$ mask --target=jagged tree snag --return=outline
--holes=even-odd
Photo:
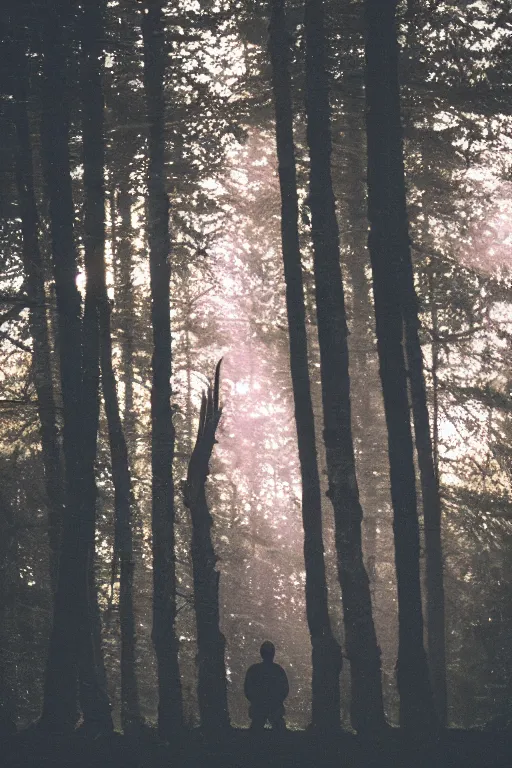
[[[290,364],[295,410],[295,417],[302,486],[302,513],[304,533],[304,553],[306,576],[305,592],[307,617],[312,646],[312,726],[325,729],[339,728],[341,719],[339,677],[341,669],[341,650],[332,633],[329,614],[322,530],[321,494],[308,363],[308,351],[302,270],[298,226],[298,202],[293,125],[293,115],[289,66],[290,48],[285,21],[284,0],[273,0],[271,5],[270,44],[276,127],[276,138],[281,196],[281,231],[290,350]]]
[[[196,442],[190,459],[184,490],[184,503],[190,511],[192,524],[192,557],[198,652],[198,700],[202,727],[210,732],[229,727],[225,657],[225,639],[220,629],[219,588],[220,573],[216,569],[217,558],[212,541],[211,530],[213,522],[206,497],[206,482],[209,472],[209,463],[216,440],[215,435],[222,412],[219,402],[221,360],[216,367],[214,385],[203,392]]]

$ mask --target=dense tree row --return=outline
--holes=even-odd
[[[0,689],[5,709],[25,723],[40,715],[41,726],[61,730],[82,722],[93,731],[109,731],[119,720],[126,733],[154,720],[165,740],[199,719],[205,730],[245,723],[242,677],[267,635],[273,639],[292,681],[289,722],[333,730],[341,721],[363,734],[382,732],[387,720],[419,734],[449,724],[509,722],[511,603],[510,397],[511,287],[508,259],[510,208],[510,63],[505,51],[512,18],[508,2],[442,3],[397,0],[203,3],[200,9],[161,1],[24,2],[8,3],[2,34],[7,53],[1,64],[2,185],[0,194],[1,408]]]

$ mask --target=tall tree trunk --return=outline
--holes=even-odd
[[[340,675],[342,662],[341,649],[333,636],[329,617],[322,528],[321,492],[316,447],[315,428],[310,386],[303,282],[298,225],[298,203],[289,58],[290,41],[286,32],[284,0],[271,0],[270,47],[276,126],[276,136],[281,196],[281,230],[290,350],[290,362],[302,487],[302,513],[304,533],[304,554],[306,574],[306,611],[312,647],[312,723],[315,728],[331,729],[340,727]]]
[[[434,470],[438,485],[440,484],[439,469],[439,324],[436,291],[436,271],[431,261],[427,266],[427,276],[429,288],[429,295],[431,314],[432,338],[431,348],[432,366],[432,394],[433,398],[432,419],[432,446],[434,466]]]
[[[135,432],[136,428],[135,420],[133,380],[135,348],[134,340],[135,322],[133,287],[133,230],[131,221],[132,207],[129,172],[123,174],[119,182],[119,188],[117,196],[117,208],[120,218],[116,258],[118,264],[119,292],[119,321],[121,356],[121,372],[124,390],[123,420],[124,432],[127,442],[129,454],[133,461]]]
[[[107,419],[115,496],[115,511],[116,539],[120,564],[121,683],[121,714],[123,729],[127,731],[140,725],[141,718],[135,669],[135,626],[133,606],[133,556],[131,522],[132,498],[127,449],[121,422],[112,357],[111,324],[110,306],[106,284],[105,247],[105,197],[104,174],[105,151],[104,146],[104,106],[101,66],[102,54],[104,0],[97,0],[84,7],[83,24],[83,71],[84,185],[86,193],[86,254],[87,288],[96,307],[98,334],[98,359],[101,369],[101,379]]]
[[[212,519],[206,499],[206,482],[209,471],[209,463],[215,442],[215,435],[222,411],[219,405],[220,362],[216,370],[214,389],[208,388],[207,394],[203,393],[197,438],[190,460],[184,490],[184,501],[191,514],[192,526],[192,556],[198,652],[198,701],[202,727],[210,733],[229,727],[225,657],[225,638],[220,629],[219,590],[220,575],[215,566],[217,559],[214,549],[211,534]]]
[[[121,422],[114,375],[112,368],[111,335],[105,324],[102,370],[105,404],[109,426],[114,482],[116,490],[116,516],[115,557],[120,561],[120,590],[119,605],[121,632],[121,718],[124,730],[138,730],[143,720],[140,708],[135,664],[136,634],[133,590],[135,563],[133,524],[134,520],[135,502],[132,490],[132,480],[129,468],[135,457],[136,421],[135,417],[133,380],[135,349],[134,337],[136,317],[134,309],[133,280],[133,231],[131,221],[131,200],[129,166],[121,175],[117,197],[117,208],[120,219],[115,257],[117,264],[119,315],[121,358],[120,365],[124,392],[123,417]]]
[[[185,419],[186,426],[183,438],[185,452],[190,456],[193,448],[192,401],[192,355],[191,332],[191,325],[190,316],[193,311],[193,302],[190,295],[190,290],[189,281],[186,279],[184,289],[185,300],[184,343],[184,348],[186,372],[186,384]]]
[[[109,703],[102,682],[104,667],[102,660],[101,631],[97,607],[97,595],[94,574],[95,534],[97,490],[95,475],[100,403],[99,383],[100,373],[100,315],[106,303],[104,269],[105,229],[104,148],[103,96],[101,74],[104,1],[92,0],[83,7],[81,18],[81,76],[84,188],[84,255],[86,278],[86,291],[83,324],[82,394],[83,432],[83,463],[82,522],[86,539],[88,569],[87,588],[87,601],[91,634],[84,633],[84,645],[80,674],[80,694],[85,723],[92,722],[97,728],[112,729]]]
[[[346,643],[351,675],[351,722],[358,732],[378,732],[385,727],[382,693],[380,655],[373,619],[369,582],[363,561],[361,535],[362,510],[359,500],[352,435],[346,313],[340,262],[339,237],[332,183],[330,161],[331,152],[330,113],[322,0],[305,0],[307,140],[310,154],[310,201],[314,258],[314,267],[324,422],[324,439],[329,487],[328,494],[334,510],[338,573],[342,594]]]
[[[134,562],[132,528],[132,509],[133,501],[128,453],[120,414],[115,375],[112,363],[112,343],[110,329],[110,314],[107,294],[105,289],[100,312],[101,358],[102,385],[107,419],[112,466],[115,501],[115,547],[120,566],[120,594],[119,601],[121,648],[121,720],[124,732],[136,730],[142,722],[135,665],[136,636],[133,591]]]
[[[441,504],[434,448],[431,437],[422,352],[419,334],[419,321],[410,248],[408,248],[408,261],[404,262],[403,309],[407,356],[416,447],[423,503],[426,567],[426,613],[428,658],[434,699],[440,723],[446,725],[447,709],[445,618],[445,606],[441,528]],[[435,343],[435,338],[433,344],[433,363],[434,377],[438,376]],[[434,392],[437,399],[437,381],[434,380]]]
[[[403,318],[400,292],[396,288],[403,285],[405,266],[410,259],[400,115],[400,101],[398,81],[398,49],[395,24],[396,0],[365,0],[366,94],[367,106],[369,247],[372,266],[379,359],[387,426],[392,498],[399,613],[399,641],[397,676],[400,699],[400,723],[406,729],[420,733],[432,728],[436,720],[424,645],[419,566],[419,534],[412,441],[403,341]]]
[[[32,152],[27,105],[29,92],[26,51],[20,45],[16,62],[17,69],[14,111],[14,121],[16,133],[16,178],[22,230],[25,285],[30,304],[29,325],[33,346],[33,369],[37,400],[48,512],[48,535],[50,555],[50,574],[53,591],[56,590],[61,532],[64,509],[64,478],[59,439],[52,374],[52,367],[44,281],[44,265],[39,245],[38,218],[33,177]]]
[[[175,436],[170,399],[172,362],[170,318],[170,266],[169,201],[166,193],[164,120],[165,116],[164,90],[165,56],[162,0],[149,0],[145,4],[142,23],[144,50],[144,81],[149,129],[147,228],[149,248],[153,342],[151,404],[152,440],[152,514],[154,594],[153,599],[153,641],[157,658],[159,699],[158,728],[161,738],[170,739],[183,724],[183,708],[178,657],[179,646],[175,629],[176,607],[176,592],[173,461]]]
[[[42,724],[60,730],[75,726],[77,712],[77,682],[80,645],[88,618],[84,595],[86,591],[87,551],[81,518],[82,510],[81,446],[82,434],[82,351],[81,298],[76,284],[77,260],[73,229],[74,216],[68,143],[69,133],[68,81],[69,75],[65,39],[67,32],[65,22],[70,20],[68,6],[48,2],[45,8],[43,35],[43,95],[41,134],[43,166],[48,197],[57,308],[58,342],[64,422],[63,431],[63,448],[65,468],[65,515],[52,629],[49,645],[45,677]]]
[[[346,250],[346,269],[352,291],[351,311],[351,330],[349,340],[349,350],[351,362],[351,390],[357,394],[357,399],[352,399],[352,416],[357,472],[361,482],[361,495],[364,509],[363,530],[364,550],[372,591],[375,587],[376,571],[379,489],[376,485],[375,470],[379,455],[379,446],[376,432],[380,421],[375,396],[378,385],[373,376],[375,370],[372,347],[373,339],[371,333],[373,318],[369,279],[366,274],[366,247],[367,229],[365,171],[365,151],[364,118],[360,106],[363,95],[362,69],[361,80],[357,79],[346,86],[343,93],[344,130],[345,148],[347,160],[343,179],[346,194],[345,213],[347,225],[343,244]]]
[[[9,733],[8,724],[14,724],[16,717],[16,699],[10,672],[9,655],[9,642],[12,631],[11,621],[9,616],[16,602],[15,595],[15,579],[13,575],[19,573],[18,550],[16,538],[16,521],[10,501],[0,488],[0,731],[2,731],[2,741]],[[1,476],[2,488],[4,487],[5,478]]]
[[[121,366],[124,394],[123,424],[119,419],[118,400],[114,401],[115,379],[111,376],[112,384],[110,397],[112,413],[111,421],[113,434],[111,440],[113,465],[115,452],[118,456],[116,460],[116,472],[119,476],[118,525],[117,539],[120,564],[120,597],[121,647],[121,689],[122,709],[121,713],[124,730],[136,728],[142,721],[135,670],[135,640],[136,636],[134,612],[133,581],[135,561],[133,543],[133,513],[135,508],[129,471],[130,461],[135,459],[136,421],[135,417],[133,380],[135,349],[134,337],[136,316],[134,310],[133,277],[133,231],[131,221],[131,197],[129,172],[123,174],[120,181],[117,202],[120,219],[118,249],[121,346]],[[105,351],[107,362],[111,359],[111,352]],[[104,376],[105,385],[107,380],[105,371]],[[107,392],[104,400],[107,404]],[[114,442],[117,447],[114,452]]]
[[[418,460],[423,506],[426,564],[426,613],[428,652],[429,665],[435,704],[440,723],[445,726],[447,714],[445,618],[445,608],[441,527],[441,505],[438,482],[435,468],[423,367],[423,359],[418,330],[417,310],[410,308],[405,312],[405,322],[406,344],[416,448]]]

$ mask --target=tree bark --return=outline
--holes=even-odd
[[[135,556],[133,542],[133,524],[135,507],[130,466],[135,457],[136,422],[135,418],[133,381],[135,348],[134,339],[135,314],[133,303],[133,252],[132,239],[130,178],[129,167],[122,170],[118,193],[112,210],[115,216],[116,204],[120,219],[114,258],[116,262],[116,302],[118,306],[118,321],[120,333],[121,359],[120,366],[124,392],[123,417],[121,421],[115,376],[112,365],[112,347],[110,317],[106,315],[102,324],[102,379],[110,442],[115,493],[116,523],[114,561],[120,564],[120,587],[119,604],[121,639],[121,719],[124,732],[138,730],[143,721],[141,712],[136,673],[136,633],[133,588],[135,565]],[[104,290],[105,302],[102,306],[108,311],[109,305],[105,285]]]
[[[346,202],[344,206],[347,228],[344,244],[346,251],[346,271],[352,291],[349,348],[351,363],[351,389],[356,395],[356,399],[352,399],[352,418],[357,474],[361,482],[361,497],[364,510],[363,529],[363,548],[373,596],[376,584],[377,570],[378,509],[382,502],[376,478],[375,470],[379,463],[380,449],[378,437],[380,423],[384,427],[376,401],[378,382],[373,378],[376,371],[371,330],[373,321],[373,312],[369,279],[366,274],[366,246],[367,230],[365,168],[366,153],[364,129],[364,116],[360,108],[363,91],[363,73],[361,69],[361,78],[349,83],[343,90],[344,133],[347,155],[346,168],[342,178],[346,195]]]
[[[44,265],[39,245],[38,218],[33,176],[32,150],[27,107],[29,92],[26,51],[20,46],[17,50],[14,101],[14,122],[16,134],[16,178],[21,221],[23,245],[23,260],[26,291],[30,305],[29,326],[33,347],[32,352],[34,380],[36,390],[46,494],[48,505],[48,536],[50,555],[50,575],[53,592],[57,586],[57,580],[61,533],[64,509],[64,477],[59,438],[52,373],[52,367],[44,279]]]
[[[133,283],[133,230],[131,220],[132,206],[129,173],[124,173],[119,182],[119,188],[117,196],[117,208],[120,219],[116,259],[118,266],[119,323],[121,354],[121,372],[124,390],[123,425],[128,448],[128,452],[133,462],[134,452],[134,442],[136,427],[134,405],[133,381],[135,348],[134,339],[134,329],[136,320],[134,308]]]
[[[208,388],[207,394],[203,393],[197,438],[190,460],[184,490],[184,501],[191,514],[192,526],[192,556],[198,652],[198,701],[202,728],[211,733],[229,728],[225,659],[225,638],[220,629],[219,588],[220,575],[215,566],[217,560],[211,536],[212,519],[206,498],[206,482],[209,471],[209,463],[215,442],[215,434],[222,412],[219,403],[220,362],[216,370],[214,389]]]
[[[149,153],[147,219],[150,267],[151,299],[151,313],[153,336],[151,407],[152,439],[152,513],[154,594],[153,599],[153,629],[152,634],[157,660],[159,697],[158,728],[161,738],[170,739],[183,726],[183,708],[178,657],[179,645],[175,630],[176,606],[175,538],[174,525],[175,520],[173,466],[175,436],[170,399],[172,362],[170,318],[170,268],[169,201],[166,192],[165,177],[164,90],[165,56],[162,0],[149,0],[145,4],[142,23],[144,51],[144,82],[149,129],[148,144]]]
[[[396,0],[365,0],[366,92],[367,108],[369,247],[372,266],[379,359],[387,426],[392,498],[399,613],[399,644],[397,668],[397,679],[400,696],[400,724],[411,732],[424,733],[434,727],[436,721],[423,638],[423,626],[419,566],[419,534],[412,441],[403,340],[403,312],[401,292],[406,265],[410,258],[400,117],[400,100],[398,80],[398,49],[395,24]]]
[[[307,138],[310,154],[310,190],[309,199],[312,218],[312,235],[324,421],[324,438],[329,486],[328,494],[334,510],[338,573],[342,593],[347,655],[350,661],[351,681],[351,721],[357,732],[376,733],[385,727],[382,693],[380,654],[373,620],[369,580],[363,561],[361,537],[362,512],[357,484],[351,424],[350,388],[346,317],[343,285],[340,264],[339,237],[332,184],[330,160],[331,152],[330,113],[322,0],[305,0]]]
[[[431,262],[427,267],[427,275],[429,287],[429,296],[431,311],[432,339],[431,347],[432,367],[432,382],[433,398],[432,419],[433,423],[432,428],[432,446],[434,466],[434,470],[438,485],[440,484],[439,469],[439,324],[437,307],[436,286],[436,272]]]
[[[14,575],[18,576],[20,567],[16,537],[16,519],[10,501],[0,488],[0,730],[4,730],[2,737],[5,736],[5,729],[9,722],[13,724],[16,719],[16,698],[10,673],[9,654],[9,641],[12,636],[12,621],[9,616],[16,601],[15,595],[16,579]],[[1,477],[2,489],[4,485],[4,477]]]
[[[434,401],[434,443],[431,436],[423,359],[419,331],[418,308],[410,249],[408,249],[409,258],[404,265],[403,310],[414,429],[423,504],[426,570],[426,615],[428,659],[435,705],[440,724],[445,726],[447,718],[446,647],[445,634],[445,606],[441,522],[441,503],[437,467],[437,348],[436,344],[437,318],[435,304],[432,305],[433,331],[432,358]],[[431,289],[431,300],[434,301],[432,271],[430,267],[428,278]]]
[[[312,647],[312,725],[316,728],[331,729],[340,727],[340,675],[342,663],[341,650],[332,633],[328,607],[328,595],[325,568],[322,523],[321,492],[316,445],[315,428],[310,385],[302,268],[298,227],[298,203],[295,152],[293,133],[293,114],[289,68],[290,42],[286,32],[284,0],[271,0],[270,47],[275,113],[277,154],[281,196],[281,231],[290,351],[290,364],[294,401],[294,408],[302,486],[302,513],[304,533],[304,553],[306,576],[306,611]]]
[[[418,330],[417,309],[409,308],[404,314],[405,322],[406,346],[416,447],[420,477],[423,507],[426,565],[426,612],[428,657],[433,693],[439,720],[442,725],[446,725],[447,709],[445,626],[445,609],[441,528],[441,503],[437,478],[435,468],[423,367],[423,359]]]
[[[95,475],[100,404],[100,316],[104,316],[107,302],[104,272],[105,224],[104,153],[104,113],[101,64],[103,57],[102,41],[104,4],[103,0],[92,0],[83,7],[81,18],[81,77],[84,189],[84,257],[86,277],[86,289],[83,325],[82,391],[83,435],[83,459],[82,474],[84,486],[82,498],[83,504],[82,518],[86,540],[89,575],[87,581],[87,602],[91,632],[84,634],[84,645],[80,676],[80,695],[85,724],[89,721],[97,727],[111,731],[112,725],[109,703],[102,681],[104,674],[101,643],[101,627],[97,615],[97,597],[94,572],[95,535],[97,490]]]
[[[89,618],[85,599],[87,578],[87,548],[81,518],[83,507],[81,467],[82,413],[82,348],[81,299],[76,285],[77,259],[73,230],[74,214],[69,155],[68,59],[65,43],[70,8],[48,2],[43,15],[43,95],[41,133],[43,167],[49,203],[52,256],[55,281],[57,308],[58,342],[64,422],[63,431],[63,448],[65,468],[65,513],[57,588],[55,595],[53,623],[50,639],[45,676],[42,724],[52,729],[67,729],[74,726],[77,718],[77,684],[80,643]]]
[[[131,482],[126,444],[121,421],[112,359],[111,316],[106,283],[105,249],[104,120],[104,103],[101,71],[104,3],[100,0],[84,8],[83,25],[83,56],[82,65],[84,104],[84,184],[86,192],[86,254],[87,292],[95,306],[98,338],[96,365],[101,368],[101,380],[107,420],[112,466],[115,501],[115,540],[120,563],[121,688],[121,721],[125,731],[136,729],[141,723],[141,718],[135,667],[135,623],[133,607],[133,555],[131,521],[132,503]]]

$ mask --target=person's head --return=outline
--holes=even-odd
[[[275,654],[275,647],[272,642],[268,641],[264,641],[260,648],[260,654],[264,662],[265,661],[272,662]]]

